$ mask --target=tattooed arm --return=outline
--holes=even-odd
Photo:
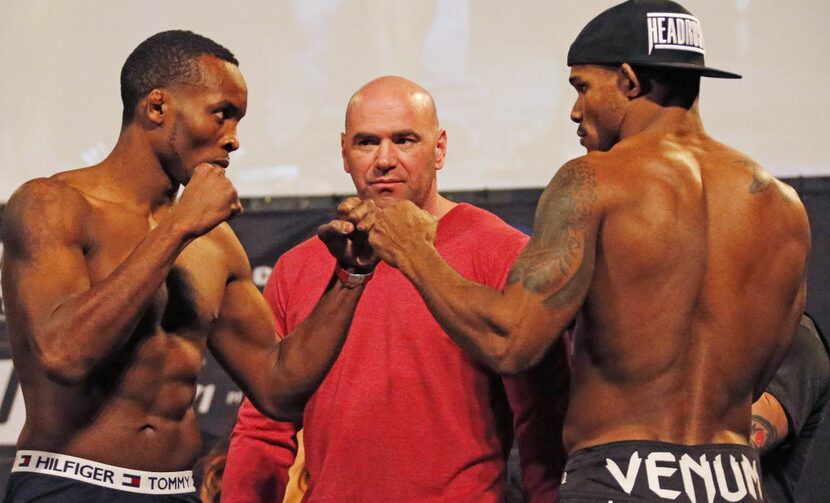
[[[807,425],[817,422],[825,405],[828,385],[830,381],[830,362],[818,328],[815,323],[808,315],[803,314],[793,341],[784,359],[780,364],[762,396],[752,406],[752,416],[751,443],[763,454],[802,435],[805,428],[809,429],[814,427]],[[813,435],[808,433],[807,440]]]
[[[489,366],[504,374],[516,373],[531,367],[542,358],[550,346],[572,321],[586,296],[593,277],[597,235],[600,219],[595,172],[584,157],[565,163],[542,194],[536,213],[533,236],[511,270],[507,286],[500,292],[466,280],[456,273],[434,249],[435,220],[409,202],[399,203],[376,213],[372,218],[370,242],[383,260],[402,271],[418,289],[430,311],[443,328],[461,347]]]
[[[769,393],[764,393],[752,406],[752,420],[750,440],[752,446],[758,450],[761,455],[765,454],[774,448],[787,437],[789,427],[787,417],[783,408],[776,398]]]

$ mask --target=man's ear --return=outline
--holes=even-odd
[[[160,126],[163,124],[168,106],[167,102],[168,98],[167,94],[161,90],[156,88],[151,90],[139,103],[139,108],[142,116],[151,123]]]
[[[441,129],[438,135],[436,140],[435,151],[435,169],[440,170],[444,165],[446,153],[447,143],[447,135],[445,129]]]
[[[341,155],[343,162],[344,171],[349,174],[351,171],[350,167],[347,161],[346,150],[346,134],[342,132],[340,136],[341,142]]]
[[[639,78],[631,66],[627,63],[623,63],[619,68],[617,72],[617,83],[621,91],[630,99],[636,98],[644,94],[644,90],[642,86]]]

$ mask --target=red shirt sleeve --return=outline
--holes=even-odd
[[[223,477],[222,494],[222,502],[241,503],[245,502],[258,503],[267,502],[280,503],[283,499],[288,479],[288,470],[294,462],[297,449],[296,424],[289,422],[281,422],[270,420],[257,411],[250,402],[246,399],[240,408],[236,424],[232,433]]]

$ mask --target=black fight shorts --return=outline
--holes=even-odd
[[[751,447],[734,444],[718,444],[689,446],[650,441],[623,441],[594,446],[574,452],[569,456],[562,479],[559,501],[565,503],[589,503],[658,502],[690,503],[763,502],[760,468],[757,452]]]

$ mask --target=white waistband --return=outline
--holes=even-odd
[[[192,471],[166,472],[151,472],[118,467],[67,455],[33,450],[18,450],[11,472],[32,472],[72,479],[91,484],[118,490],[136,493],[161,495],[166,494],[180,494],[194,492],[195,488]]]

